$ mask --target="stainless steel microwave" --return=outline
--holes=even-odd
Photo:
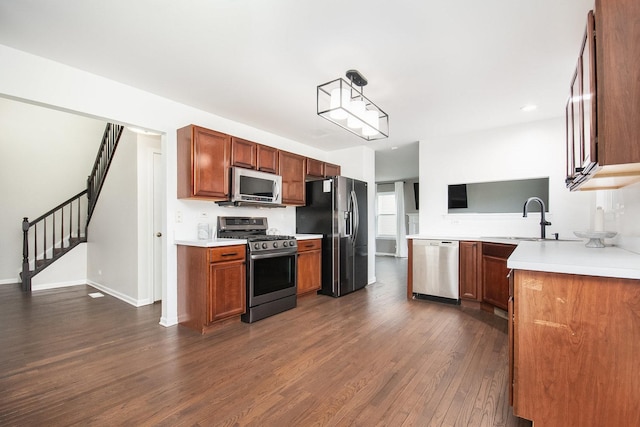
[[[282,201],[282,196],[281,192],[282,186],[282,176],[248,169],[233,167],[231,179],[231,202],[238,205],[245,204],[281,205]]]

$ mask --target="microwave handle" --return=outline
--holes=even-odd
[[[278,200],[280,195],[280,187],[277,180],[274,180],[273,185],[274,200]]]

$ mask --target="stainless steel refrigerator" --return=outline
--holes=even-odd
[[[306,206],[296,208],[297,234],[322,234],[322,288],[318,293],[338,297],[365,287],[368,280],[368,235],[367,212],[367,183],[349,178],[339,176],[317,181],[306,182]]]

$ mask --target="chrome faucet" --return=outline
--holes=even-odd
[[[523,209],[523,217],[527,217],[528,213],[528,207],[529,203],[533,201],[537,201],[540,205],[541,211],[541,220],[540,224],[541,228],[541,239],[546,239],[546,231],[545,227],[552,224],[550,222],[546,221],[545,216],[545,211],[546,209],[543,200],[538,197],[529,197],[525,203]]]

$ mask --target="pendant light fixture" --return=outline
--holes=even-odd
[[[317,114],[356,135],[368,141],[386,138],[389,136],[388,125],[388,115],[364,95],[364,87],[369,82],[356,70],[350,70],[346,72],[347,80],[340,78],[328,82],[317,87]]]

